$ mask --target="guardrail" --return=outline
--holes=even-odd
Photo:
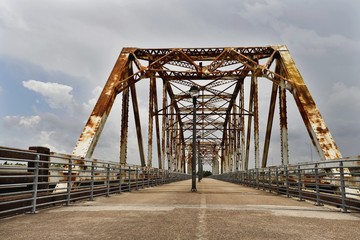
[[[284,166],[277,166],[265,168],[253,169],[245,171],[232,172],[211,176],[213,178],[243,185],[275,193],[297,198],[300,200],[309,200],[315,202],[315,205],[319,205],[327,204],[341,208],[342,212],[346,212],[350,210],[360,211],[360,159],[347,159],[345,160],[335,160],[300,164]]]
[[[4,149],[0,147],[0,153],[5,152],[12,157],[9,157],[0,154],[0,218],[26,212],[35,213],[40,208],[48,207],[61,204],[68,205],[73,201],[82,200],[93,200],[98,196],[108,196],[112,194],[132,191],[147,187],[151,187],[163,184],[181,180],[189,179],[191,176],[179,173],[172,173],[162,169],[144,167],[133,165],[121,165],[117,163],[86,159],[76,158],[72,156],[54,153],[48,154],[44,154],[33,151],[10,149]]]

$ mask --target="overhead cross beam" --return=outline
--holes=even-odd
[[[281,140],[280,149],[283,165],[289,164],[287,116],[287,92],[292,95],[314,146],[318,152],[319,158],[323,160],[341,158],[340,152],[297,68],[286,46],[267,46],[263,47],[203,48],[176,48],[156,49],[124,48],[121,53],[87,122],[73,151],[74,155],[87,158],[91,157],[116,97],[122,94],[122,109],[119,157],[122,164],[127,164],[129,129],[129,103],[132,103],[141,166],[153,166],[153,156],[157,156],[158,167],[180,172],[189,172],[191,164],[192,144],[193,109],[192,100],[188,91],[191,86],[197,86],[201,91],[196,103],[196,133],[199,144],[199,156],[213,167],[214,172],[224,172],[249,168],[249,161],[253,161],[256,168],[266,166],[271,144],[274,114],[278,95],[280,119],[280,128],[278,134]],[[136,86],[140,81],[148,81],[149,91],[147,136],[142,133],[141,127],[144,123],[138,102],[148,101],[138,92]],[[260,98],[259,91],[265,79],[272,82],[271,96],[269,101],[267,114],[263,114],[259,104]],[[265,139],[260,141],[261,117],[266,115]],[[157,154],[153,154],[154,138]],[[260,155],[261,141],[263,144],[262,158]],[[144,141],[148,146],[143,147]]]

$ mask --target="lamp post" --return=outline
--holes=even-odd
[[[192,85],[189,91],[189,92],[193,100],[193,132],[192,151],[192,186],[191,190],[192,192],[196,192],[197,191],[196,186],[196,104],[197,98],[199,95],[199,89],[198,87],[194,85],[193,87]]]

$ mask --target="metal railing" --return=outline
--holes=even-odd
[[[351,210],[360,211],[360,159],[347,159],[345,160],[335,160],[300,164],[284,166],[276,166],[272,167],[233,172],[212,176],[212,178],[240,184],[251,187],[292,197],[298,198],[298,200],[308,200],[312,201],[319,206],[326,204],[338,207],[344,212]]]
[[[40,208],[48,207],[56,205],[68,205],[75,201],[82,200],[94,200],[95,197],[131,191],[181,180],[189,179],[192,176],[179,173],[172,173],[162,169],[144,167],[133,165],[120,165],[119,163],[76,158],[68,155],[56,154],[42,154],[31,151],[13,150],[6,149],[6,151],[11,151],[10,155],[15,155],[18,157],[6,157],[0,156],[0,218],[26,212],[35,213]]]

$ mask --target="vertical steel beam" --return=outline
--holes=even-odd
[[[163,165],[161,153],[161,146],[160,129],[159,118],[158,114],[156,114],[155,119],[156,133],[157,147],[158,159],[158,163],[159,169],[163,169]],[[156,80],[154,77],[154,83],[153,90],[154,112],[157,113],[158,113],[158,102],[157,91]]]
[[[181,155],[179,145],[180,145],[179,130],[176,130],[175,133],[174,150],[174,159],[175,171],[178,172],[179,172],[180,166],[180,160],[181,158],[180,153]],[[175,128],[179,129],[178,125],[177,127]],[[179,124],[175,124],[177,125]]]
[[[173,127],[174,129],[174,108],[173,104],[171,104],[170,109],[170,116],[168,130],[168,146],[167,144],[168,151],[167,155],[168,159],[168,167],[169,171],[173,171],[174,166],[173,165],[173,150],[174,132]],[[172,103],[172,100],[171,101]]]
[[[239,94],[239,98],[240,114],[240,135],[241,141],[240,146],[241,166],[242,170],[245,170],[245,147],[245,112],[244,93],[244,81],[242,81]]]
[[[148,154],[147,165],[148,167],[152,167],[152,153],[153,135],[153,121],[154,103],[154,91],[153,91],[155,79],[152,75],[150,78],[149,89],[149,107],[148,126]]]
[[[182,173],[186,173],[185,158],[186,160],[185,149],[186,147],[182,139],[181,144],[181,171]]]
[[[141,127],[139,112],[138,102],[137,98],[137,94],[135,84],[132,84],[130,88],[132,101],[134,117],[138,143],[139,153],[141,162],[141,166],[144,167],[146,166],[144,151],[143,145],[143,141]]]
[[[121,125],[121,131],[120,150],[120,164],[122,164],[126,165],[127,161],[126,162],[127,156],[127,150],[128,130],[128,123],[129,113],[128,115],[129,109],[129,88],[127,88],[123,91],[122,96],[122,106]]]
[[[267,162],[268,156],[272,130],[274,115],[276,102],[278,87],[275,83],[273,83],[271,95],[270,102],[268,117],[267,126],[264,144],[264,148],[262,162],[262,168],[264,168],[267,166]]]
[[[234,116],[233,120],[234,130],[234,146],[235,164],[235,170],[238,171],[239,171],[240,155],[240,129],[238,124],[239,118],[237,112],[237,107],[235,103],[234,104],[233,110]]]
[[[245,170],[248,170],[249,157],[250,153],[250,144],[251,136],[252,122],[252,118],[254,114],[253,109],[254,100],[254,96],[255,86],[254,81],[251,81],[250,93],[249,102],[249,110],[250,114],[248,116],[247,135],[246,141],[245,166]]]
[[[167,168],[170,172],[171,169],[170,156],[170,130],[169,117],[166,117],[166,156]]]
[[[213,157],[212,172],[214,175],[219,174],[219,162],[218,155],[219,157],[218,149],[217,145],[214,145],[213,150]]]
[[[167,94],[166,90],[167,86],[167,82],[163,81],[162,102],[162,143],[161,145],[162,149],[162,154],[161,158],[163,170],[165,168],[166,148],[167,140],[166,136],[168,124],[167,107]]]
[[[259,165],[260,157],[259,138],[259,110],[258,91],[258,81],[257,77],[255,73],[253,73],[252,76],[252,81],[254,85],[254,94],[253,92],[254,98],[253,96],[254,104],[254,136],[255,160],[255,168],[259,168],[260,164]]]
[[[281,151],[281,157],[282,165],[286,165],[285,166],[289,164],[288,141],[288,137],[287,116],[287,111],[286,94],[286,90],[285,81],[281,79],[279,86],[279,91],[280,119],[280,123]]]
[[[192,170],[192,148],[191,144],[188,144],[187,147],[188,148],[187,151],[188,155],[187,160],[187,174],[191,174]]]
[[[224,141],[224,145],[222,147],[222,173],[224,173],[228,172],[228,146],[229,148],[228,141],[228,129],[227,125],[224,129],[224,138],[223,136]]]
[[[232,115],[229,115],[229,119],[228,123],[229,127],[228,128],[228,148],[227,146],[228,152],[228,171],[231,172],[233,171],[233,135],[232,128],[234,128],[230,125],[232,125]]]
[[[220,174],[226,173],[225,172],[224,168],[225,162],[225,146],[221,146],[221,153],[220,166],[221,170],[220,168]]]
[[[192,186],[191,190],[192,192],[197,191],[196,186],[196,158],[197,154],[196,143],[196,117],[197,111],[196,107],[197,101],[196,96],[194,96],[192,97],[193,103],[193,110],[192,135]]]
[[[234,115],[233,115],[231,124],[232,126],[231,130],[232,132],[232,140],[231,138],[232,144],[232,153],[233,171],[236,171],[237,169],[237,162],[236,157],[237,159],[236,148],[236,130],[235,132],[236,126],[237,116],[235,114],[236,111],[235,100],[233,104],[233,109],[232,111]]]
[[[197,161],[198,167],[198,180],[200,183],[201,179],[201,152],[200,139],[198,139],[197,144],[197,159],[198,163]]]

